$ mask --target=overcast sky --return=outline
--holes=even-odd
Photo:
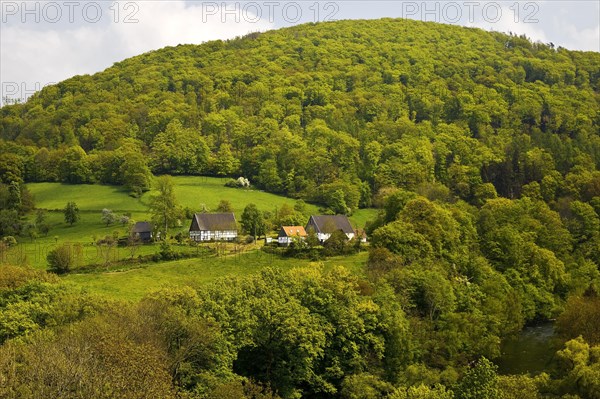
[[[345,19],[398,17],[480,27],[484,29],[525,34],[530,38],[576,50],[600,51],[600,0],[582,1],[477,1],[473,0],[457,1],[279,1],[275,0],[230,2],[214,1],[157,0],[127,1],[44,1],[0,0],[0,81],[2,85],[2,99],[25,99],[40,87],[80,74],[90,74],[100,71],[125,58],[166,46],[187,43],[201,43],[207,40],[231,38],[256,31],[261,31],[308,22]]]

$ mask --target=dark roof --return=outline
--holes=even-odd
[[[347,234],[354,233],[354,230],[348,218],[344,215],[314,215],[310,217],[307,227],[307,231],[309,226],[314,225],[317,233],[326,233],[328,234],[334,231],[341,230]]]
[[[201,213],[193,215],[190,231],[214,231],[237,230],[237,224],[233,213]]]
[[[132,232],[135,233],[143,233],[152,232],[152,227],[151,223],[147,222],[137,222],[133,227]]]

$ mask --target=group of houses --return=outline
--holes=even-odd
[[[308,236],[307,232],[314,231],[319,241],[323,243],[336,231],[342,231],[349,240],[359,237],[362,242],[367,241],[364,232],[354,230],[348,218],[344,215],[315,215],[310,217],[306,226],[282,226],[279,232],[278,239],[279,245],[286,246],[290,244],[295,240],[304,240]],[[198,213],[193,215],[189,231],[189,238],[197,242],[208,241],[234,241],[238,236],[237,222],[233,213]],[[144,241],[150,240],[152,232],[152,225],[147,222],[137,222],[131,231],[139,238]]]
[[[346,236],[349,241],[359,235],[361,240],[366,241],[366,238],[359,231],[355,231],[347,217],[344,215],[314,215],[310,217],[306,227],[300,226],[282,226],[279,232],[278,241],[279,245],[289,245],[295,240],[304,240],[308,235],[307,231],[314,231],[318,239],[321,243],[325,242],[331,235],[334,231],[342,231]]]

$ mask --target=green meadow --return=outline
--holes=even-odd
[[[118,272],[109,272],[78,274],[69,274],[64,279],[82,287],[89,292],[132,301],[138,300],[146,294],[164,287],[183,286],[195,287],[209,283],[220,277],[249,275],[268,267],[287,270],[302,266],[331,268],[335,266],[343,266],[358,274],[363,274],[368,252],[363,252],[350,256],[329,258],[321,262],[312,262],[307,260],[288,258],[282,258],[257,250],[238,255],[189,259],[158,263],[148,263],[144,267]]]
[[[72,185],[60,183],[31,183],[26,185],[35,198],[36,207],[49,210],[62,210],[67,202],[74,201],[82,212],[96,212],[96,222],[88,226],[87,218],[80,223],[83,227],[68,227],[59,231],[59,237],[75,235],[82,233],[87,234],[98,229],[101,225],[100,218],[100,211],[105,208],[110,209],[117,213],[131,213],[134,220],[143,220],[148,218],[147,206],[154,191],[148,192],[138,199],[129,196],[127,191],[118,186],[100,185]],[[211,177],[193,176],[174,176],[174,180],[176,197],[181,205],[199,211],[204,206],[209,209],[214,209],[223,198],[231,202],[238,221],[245,206],[253,202],[261,210],[274,212],[284,204],[292,206],[296,203],[294,199],[269,193],[254,189],[244,189],[230,188],[223,186],[228,179]],[[356,228],[362,228],[368,220],[373,219],[376,215],[376,209],[360,209],[349,218]],[[318,214],[318,206],[311,204],[306,204],[307,211],[312,214]],[[72,233],[67,230],[72,229]]]
[[[140,198],[132,198],[122,187],[105,185],[73,185],[58,183],[31,183],[26,185],[34,196],[37,209],[47,209],[47,221],[51,228],[47,236],[40,236],[35,239],[20,237],[18,246],[2,254],[2,260],[16,264],[27,263],[38,269],[46,269],[46,254],[62,242],[79,243],[82,254],[78,262],[79,266],[104,264],[108,258],[113,263],[131,258],[132,254],[128,248],[115,248],[109,256],[103,255],[93,243],[103,236],[117,234],[122,237],[128,233],[128,226],[117,223],[107,226],[101,220],[101,210],[107,208],[118,214],[127,214],[136,222],[150,219],[147,206],[153,192],[146,193]],[[148,292],[164,286],[205,284],[219,277],[254,273],[265,267],[288,268],[320,264],[298,259],[282,259],[258,250],[251,250],[245,254],[219,257],[194,258],[161,263],[150,262],[117,271],[104,271],[101,265],[93,272],[70,274],[63,278],[93,292],[127,300],[137,300]],[[221,199],[225,199],[231,202],[238,221],[245,206],[253,202],[261,210],[274,212],[285,204],[293,206],[297,200],[253,189],[228,188],[224,186],[227,179],[206,177],[176,176],[174,180],[177,199],[181,205],[199,211],[204,206],[209,209],[215,209]],[[332,258],[321,262],[326,268],[335,265],[343,265],[361,273],[367,254],[362,253],[354,256]],[[80,209],[80,220],[71,227],[64,222],[62,210],[68,201],[74,201]],[[376,216],[376,209],[360,209],[349,218],[356,228],[363,228],[366,222]],[[132,256],[151,255],[159,251],[158,244],[140,245]],[[318,214],[318,205],[306,204],[307,213]],[[188,221],[184,220],[179,228],[172,231],[173,235],[188,228]],[[36,217],[32,213],[31,222]]]

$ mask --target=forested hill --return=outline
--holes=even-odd
[[[497,194],[513,198],[520,196],[524,185],[537,182],[546,201],[564,193],[586,201],[598,195],[600,159],[600,53],[572,51],[532,42],[523,37],[454,26],[399,19],[385,19],[308,24],[264,33],[253,33],[239,39],[165,48],[131,58],[92,76],[78,76],[42,90],[26,103],[2,107],[0,152],[4,153],[0,167],[4,183],[16,179],[33,181],[99,182],[125,184],[137,193],[148,188],[150,170],[155,173],[245,176],[264,189],[327,203],[337,212],[369,205],[375,193],[386,187],[400,187],[412,190],[433,183],[445,186],[453,195],[475,204]]]
[[[45,89],[25,103],[2,107],[0,151],[0,236],[4,250],[27,232],[37,255],[47,243],[50,265],[63,248],[74,257],[82,249],[65,241],[81,230],[53,223],[51,237],[34,241],[46,222],[43,209],[31,216],[32,201],[23,181],[99,182],[124,184],[136,195],[149,188],[152,174],[205,174],[249,178],[254,186],[320,203],[336,213],[350,213],[359,206],[379,206],[376,218],[364,226],[369,238],[367,263],[351,269],[311,265],[286,272],[275,265],[253,274],[262,258],[226,257],[241,263],[221,268],[211,257],[192,263],[137,263],[131,251],[131,268],[153,268],[169,287],[149,294],[137,304],[109,302],[30,269],[0,266],[0,398],[141,397],[206,399],[225,398],[545,399],[600,399],[600,53],[575,52],[530,42],[526,38],[432,23],[388,19],[375,21],[345,21],[298,26],[227,41],[168,48],[131,58],[95,75],[76,77]],[[497,375],[494,363],[504,351],[501,344],[528,325],[554,319],[560,351],[549,340],[545,352],[555,354],[541,374]],[[286,256],[310,257],[339,252],[350,266],[350,253],[361,249],[360,240],[348,245],[343,234],[334,233],[321,247],[308,238],[285,249]],[[177,286],[188,266],[236,274],[196,288]],[[306,220],[300,200],[293,211],[252,212],[253,227],[261,221],[278,228],[281,220]],[[86,248],[110,255],[110,236],[89,246],[91,231],[108,233],[112,228],[90,214]],[[169,204],[170,178],[156,179],[164,192],[148,201],[154,214]],[[155,256],[171,259],[175,247],[165,238]],[[117,291],[128,291],[128,281],[146,281],[132,271]],[[173,220],[164,235],[187,227],[176,227],[177,207],[171,205]],[[95,286],[99,274],[80,274]]]

